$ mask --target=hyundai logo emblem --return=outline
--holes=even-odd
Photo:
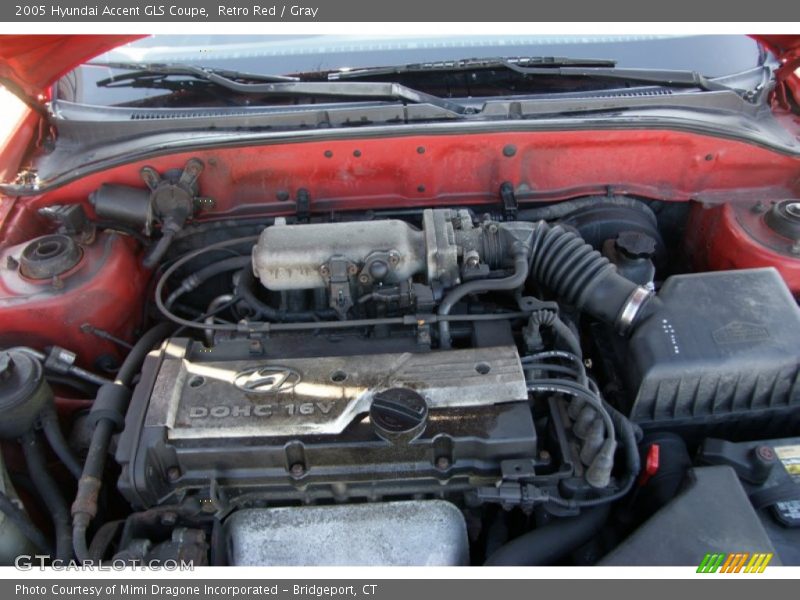
[[[273,394],[292,391],[301,380],[301,375],[295,370],[283,367],[272,366],[253,368],[237,373],[233,382],[236,388],[246,392],[264,394]]]

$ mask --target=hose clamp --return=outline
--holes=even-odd
[[[644,305],[652,296],[652,291],[642,286],[637,286],[628,298],[619,315],[616,321],[616,330],[622,335],[627,334],[637,317],[641,309]]]

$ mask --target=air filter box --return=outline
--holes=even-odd
[[[666,280],[658,295],[658,306],[653,315],[638,326],[628,342],[625,368],[629,389],[635,391],[630,417],[646,429],[687,427],[707,435],[724,433],[730,437],[747,437],[754,432],[800,430],[800,309],[778,272],[771,268],[763,268],[672,276]]]

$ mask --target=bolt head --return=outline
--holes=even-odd
[[[771,462],[775,460],[776,456],[772,448],[768,446],[762,446],[764,445],[756,447],[756,453],[758,457],[762,460],[766,462]]]
[[[436,468],[441,470],[445,470],[449,468],[451,463],[448,457],[444,456],[440,456],[440,457],[436,459]]]
[[[466,254],[465,258],[465,262],[467,266],[472,268],[477,267],[480,263],[480,257],[476,251],[471,251]]]

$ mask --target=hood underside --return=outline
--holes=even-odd
[[[139,35],[0,35],[0,81],[29,104],[48,99],[48,88],[62,76],[77,66],[92,58],[121,45],[143,37]]]

